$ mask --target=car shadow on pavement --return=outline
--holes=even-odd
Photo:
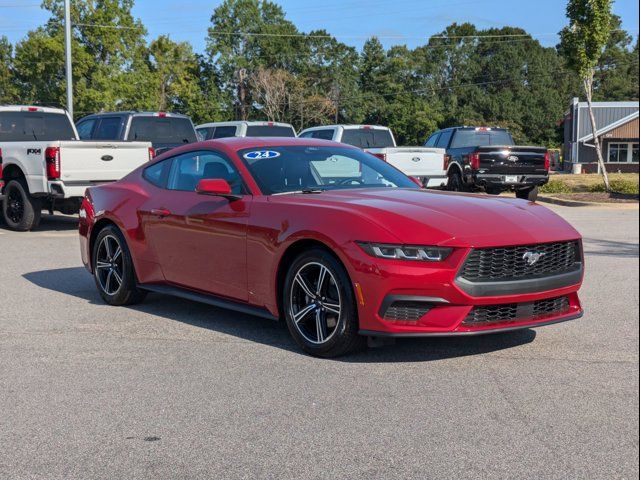
[[[629,258],[639,258],[640,248],[639,243],[632,243],[590,238],[583,238],[585,255],[603,256],[607,256]]]
[[[276,322],[174,297],[151,294],[140,304],[126,308],[212,331],[234,336],[247,341],[259,343],[303,355],[305,355],[294,342],[283,322]],[[398,339],[394,345],[373,348],[333,360],[351,363],[422,362],[483,354],[513,348],[532,342],[536,336],[535,330],[527,329],[518,331],[475,337],[451,337]],[[41,288],[75,297],[96,305],[103,305],[92,278],[83,267],[72,267],[31,272],[23,275],[26,280]]]

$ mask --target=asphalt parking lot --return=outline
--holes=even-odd
[[[113,308],[102,304],[91,278],[81,266],[74,220],[67,217],[46,217],[37,232],[22,234],[0,231],[0,478],[627,478],[638,477],[638,210],[553,207],[584,234],[588,270],[581,296],[587,312],[583,319],[540,329],[478,338],[409,340],[342,359],[324,360],[307,357],[296,348],[285,327],[271,322],[178,299],[150,295],[145,303],[134,308]]]

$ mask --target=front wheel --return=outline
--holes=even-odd
[[[534,202],[538,199],[539,190],[538,186],[531,187],[517,190],[516,191],[516,197],[520,199],[529,200],[530,202]]]
[[[312,355],[322,357],[334,357],[346,354],[365,346],[365,338],[358,334],[358,317],[351,282],[345,269],[330,253],[321,249],[312,249],[299,255],[288,270],[283,291],[283,308],[287,326],[294,339],[303,350]]]
[[[15,231],[25,232],[37,228],[40,222],[42,206],[39,200],[30,196],[26,183],[20,180],[11,180],[7,184],[4,190],[5,198],[2,204],[2,212],[5,222],[9,228]]]
[[[99,232],[94,242],[92,258],[95,282],[101,296],[106,303],[116,306],[132,305],[143,300],[146,293],[138,288],[135,272],[131,256],[123,236],[117,227],[110,225]]]

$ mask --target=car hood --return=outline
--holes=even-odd
[[[552,211],[540,205],[519,199],[413,189],[386,189],[353,189],[323,192],[316,194],[299,194],[278,196],[276,201],[347,210],[376,224],[395,237],[397,241],[406,244],[423,244],[476,247],[531,244],[578,239],[581,235],[564,220]],[[378,239],[356,239],[378,241]]]

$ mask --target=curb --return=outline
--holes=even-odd
[[[540,202],[569,207],[603,207],[610,208],[633,209],[639,209],[639,203],[620,203],[588,202],[557,198],[555,197],[539,196],[537,201]]]

